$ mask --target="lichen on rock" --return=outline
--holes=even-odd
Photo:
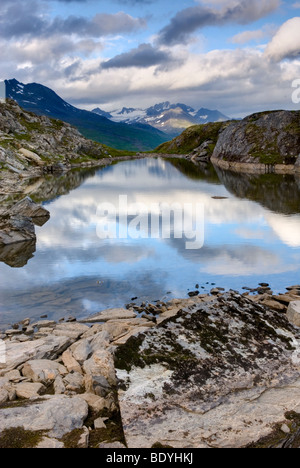
[[[298,359],[300,340],[300,331],[292,326],[282,313],[269,310],[236,293],[230,292],[206,304],[196,304],[181,310],[176,316],[168,319],[146,333],[132,338],[124,345],[119,347],[115,356],[118,377],[122,380],[119,392],[120,405],[128,447],[150,447],[161,437],[160,443],[176,447],[221,446],[243,446],[268,434],[272,424],[282,420],[285,412],[294,407],[295,399],[300,398]],[[283,404],[283,394],[288,395]]]

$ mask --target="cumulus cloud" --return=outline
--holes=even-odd
[[[276,61],[280,61],[286,58],[294,58],[300,56],[300,37],[299,33],[300,27],[300,17],[296,17],[289,20],[282,25],[269,44],[265,52],[267,57],[271,59]]]
[[[101,64],[103,69],[116,68],[126,68],[131,67],[146,68],[157,65],[164,64],[173,60],[169,52],[156,49],[150,44],[142,44],[137,48],[133,49],[126,53],[121,54]]]
[[[276,10],[280,4],[280,0],[242,0],[228,5],[221,8],[212,8],[200,5],[182,10],[173,17],[168,25],[160,31],[158,39],[159,43],[167,45],[185,44],[189,42],[191,35],[197,30],[209,26],[218,26],[232,23],[243,24],[248,24],[254,22]]]

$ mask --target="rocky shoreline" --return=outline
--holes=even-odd
[[[298,159],[296,164],[266,164],[260,163],[246,162],[228,161],[220,159],[216,157],[211,157],[210,161],[213,165],[217,167],[225,170],[229,170],[237,173],[260,174],[265,174],[272,173],[281,175],[290,174],[300,174],[300,156]]]
[[[27,318],[1,334],[0,373],[0,447],[77,448],[138,448],[165,447],[184,448],[265,446],[270,447],[300,446],[300,410],[300,286],[292,286],[282,295],[274,295],[268,284],[262,284],[256,289],[245,288],[245,293],[214,288],[210,293],[201,295],[198,290],[189,293],[190,298],[150,304],[133,302],[123,309],[110,309],[78,322],[74,318],[56,323],[45,318],[33,324]]]

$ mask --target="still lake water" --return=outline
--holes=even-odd
[[[39,201],[47,195],[48,201],[44,203],[52,216],[44,226],[36,228],[37,236],[36,252],[22,253],[29,256],[25,262],[0,262],[0,327],[27,317],[38,318],[44,314],[56,320],[71,315],[80,318],[108,307],[123,306],[137,296],[137,302],[175,297],[184,297],[199,284],[202,292],[209,291],[213,285],[241,290],[243,286],[255,287],[261,282],[269,282],[275,292],[283,292],[286,287],[300,282],[300,178],[292,176],[262,175],[257,176],[239,175],[214,169],[210,166],[197,167],[183,160],[148,159],[122,162],[101,169],[71,173],[40,186],[41,195],[34,198]],[[196,250],[185,250],[186,239],[98,239],[96,228],[98,222],[97,209],[99,203],[108,202],[118,204],[119,194],[128,196],[128,203],[141,202],[149,205],[155,202],[204,204],[205,239],[203,248]]]

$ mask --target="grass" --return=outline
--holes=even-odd
[[[42,440],[45,434],[44,431],[30,431],[26,430],[22,427],[15,427],[17,428],[6,429],[1,432],[0,437],[0,449],[5,448],[15,449],[24,448],[35,448]]]

